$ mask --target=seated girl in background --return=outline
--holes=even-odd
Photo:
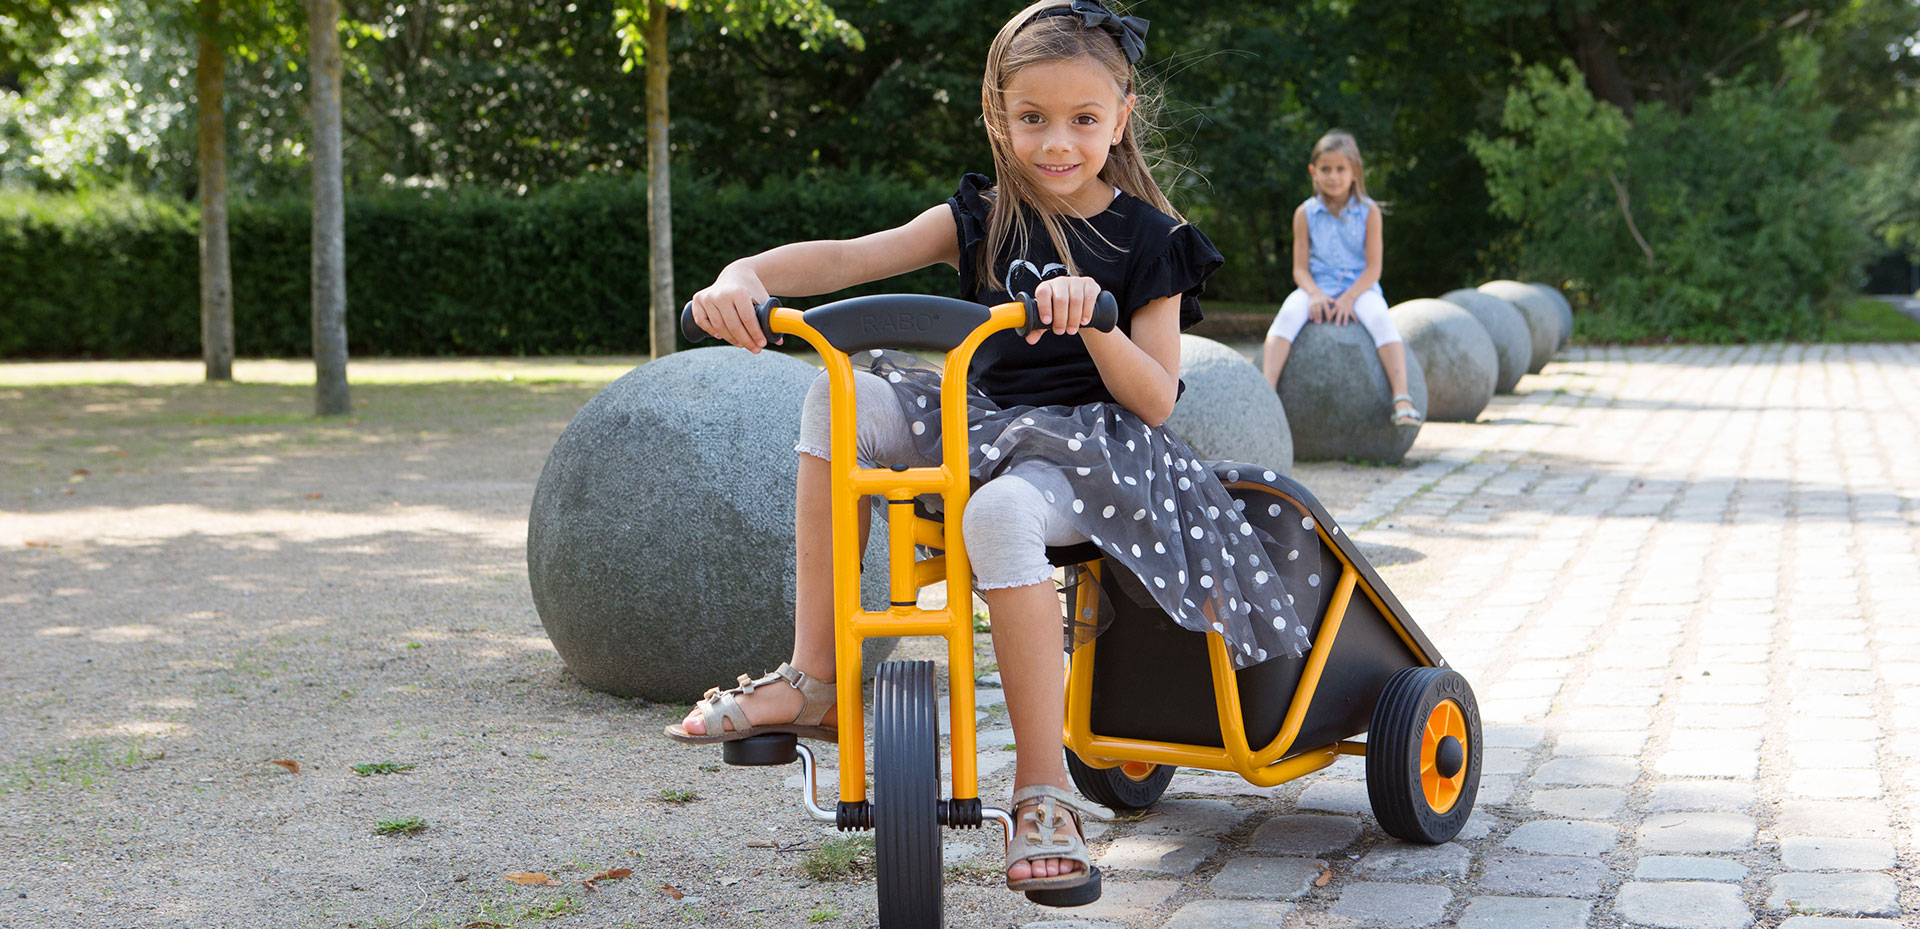
[[[1293,220],[1293,278],[1299,286],[1285,300],[1267,334],[1263,355],[1263,374],[1276,389],[1294,340],[1307,321],[1346,324],[1357,318],[1373,338],[1393,394],[1393,425],[1419,425],[1422,420],[1407,389],[1405,348],[1378,283],[1382,268],[1383,237],[1377,204],[1365,194],[1363,161],[1353,136],[1336,130],[1323,136],[1313,148],[1309,170],[1316,194],[1297,207]]]

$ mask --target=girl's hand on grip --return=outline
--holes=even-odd
[[[1036,328],[1025,337],[1029,344],[1035,343],[1047,331],[1062,335],[1075,334],[1081,327],[1090,325],[1096,302],[1101,292],[1100,285],[1090,277],[1061,276],[1042,281],[1036,288],[1033,295],[1041,328]]]
[[[692,300],[694,321],[709,333],[733,345],[758,353],[766,344],[766,334],[761,332],[755,311],[757,305],[766,301],[770,296],[752,273],[734,274],[724,272],[713,285],[695,294]]]

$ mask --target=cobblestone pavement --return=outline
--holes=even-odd
[[[1386,570],[1388,581],[1449,660],[1473,682],[1486,724],[1485,764],[1476,813],[1459,840],[1436,847],[1406,845],[1383,835],[1369,812],[1361,758],[1268,791],[1229,776],[1181,773],[1155,815],[1110,826],[1095,843],[1109,889],[1099,905],[1038,915],[1027,927],[1443,926],[1510,929],[1653,926],[1681,929],[1862,929],[1920,925],[1920,880],[1913,869],[1920,803],[1920,595],[1920,346],[1771,346],[1569,350],[1470,425],[1431,424],[1414,454],[1431,456],[1336,517],[1363,544],[1453,554]]]

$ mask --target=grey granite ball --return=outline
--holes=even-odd
[[[1308,323],[1296,338],[1280,379],[1278,391],[1288,415],[1296,460],[1354,459],[1391,464],[1400,462],[1417,437],[1419,427],[1392,425],[1392,392],[1372,339],[1365,328],[1357,322],[1343,326],[1326,323]],[[1407,352],[1408,387],[1416,408],[1425,414],[1428,394],[1416,353]]]
[[[818,369],[789,356],[721,346],[673,354],[630,371],[587,402],[561,434],[539,479],[529,517],[528,566],[535,606],[550,639],[570,670],[591,689],[660,701],[691,701],[712,685],[732,686],[737,675],[769,672],[791,656],[794,606],[794,495],[799,408]],[[863,600],[870,605],[886,601],[885,523],[877,519],[867,555]],[[894,645],[892,638],[867,642],[868,669]]]
[[[1492,397],[1498,376],[1498,356],[1491,337],[1472,314],[1449,301],[1422,298],[1403,302],[1389,311],[1411,355],[1418,357],[1427,389],[1426,417],[1437,421],[1471,422],[1477,419]]]
[[[1532,337],[1532,355],[1527,369],[1528,373],[1538,373],[1551,358],[1561,342],[1561,324],[1559,312],[1550,299],[1529,284],[1508,280],[1497,280],[1482,285],[1477,289],[1507,301],[1515,306],[1526,320]]]
[[[1184,439],[1203,460],[1227,460],[1259,464],[1290,476],[1293,462],[1293,443],[1283,404],[1259,370],[1239,352],[1218,342],[1192,335],[1181,336],[1181,378],[1186,388],[1164,426]]]
[[[1573,332],[1574,322],[1572,309],[1569,301],[1560,290],[1545,282],[1531,282],[1530,285],[1549,299],[1553,304],[1560,318],[1562,326],[1558,347],[1564,347]]]
[[[1495,386],[1495,393],[1512,393],[1521,377],[1525,375],[1531,362],[1532,350],[1531,332],[1522,313],[1508,301],[1475,289],[1463,288],[1443,295],[1440,299],[1459,306],[1475,317],[1486,331],[1494,346],[1498,360],[1498,369]]]

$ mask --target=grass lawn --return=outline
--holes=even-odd
[[[1825,336],[1825,341],[1858,343],[1867,342],[1907,342],[1920,341],[1920,322],[1906,315],[1884,301],[1860,296],[1843,306],[1836,319],[1829,324]]]

